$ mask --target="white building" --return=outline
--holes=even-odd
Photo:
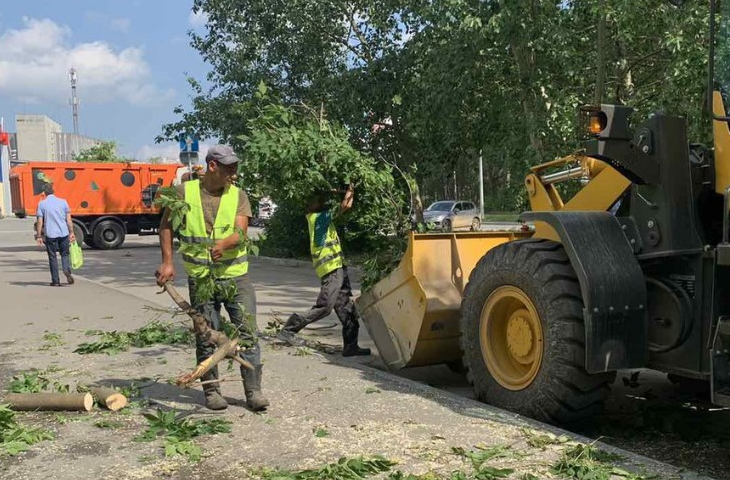
[[[62,126],[45,115],[35,115],[17,114],[16,118],[17,152],[19,161],[60,161],[57,157],[57,134],[62,132]]]

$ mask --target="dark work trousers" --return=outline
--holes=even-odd
[[[60,252],[63,272],[67,273],[71,272],[69,252],[70,246],[69,236],[53,238],[45,237],[44,240],[48,256],[51,275],[52,279],[52,283],[60,283],[59,275],[57,254]]]
[[[295,333],[312,323],[326,317],[334,310],[342,324],[343,330],[343,341],[345,346],[357,344],[359,328],[359,317],[352,299],[352,292],[347,267],[342,267],[328,274],[321,278],[321,289],[314,306],[308,311],[302,314],[294,313],[288,320],[284,329]]]
[[[188,277],[188,283],[190,296],[192,305],[206,318],[210,327],[216,330],[221,331],[221,307],[225,308],[231,323],[237,328],[242,350],[240,356],[255,366],[261,365],[261,356],[257,336],[256,311],[256,297],[254,288],[247,274],[239,277],[228,279],[216,279],[217,283],[227,286],[233,283],[236,287],[236,295],[231,299],[214,298],[203,304],[196,299],[196,292],[195,279]],[[216,349],[216,345],[196,339],[196,358],[199,363],[210,357]],[[212,378],[218,378],[218,370],[216,365],[211,371]]]

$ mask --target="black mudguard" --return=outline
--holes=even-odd
[[[577,212],[527,212],[521,215],[521,220],[545,222],[556,231],[578,277],[583,297],[586,344],[585,368],[588,373],[596,373],[628,368],[639,368],[645,366],[648,360],[647,335],[648,324],[647,313],[647,294],[644,275],[618,220],[608,212],[581,211]]]

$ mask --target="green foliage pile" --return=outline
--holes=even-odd
[[[348,131],[341,125],[328,120],[323,109],[313,110],[306,106],[288,106],[269,97],[266,87],[261,83],[258,89],[251,119],[248,124],[248,134],[238,137],[245,146],[246,160],[240,172],[243,184],[255,182],[261,190],[268,192],[280,205],[267,231],[268,238],[275,239],[272,249],[279,249],[295,257],[308,255],[308,235],[304,217],[309,197],[316,194],[324,194],[329,201],[326,207],[336,209],[348,185],[353,185],[356,190],[353,209],[340,224],[344,240],[349,247],[368,254],[373,260],[365,268],[369,272],[365,284],[386,272],[392,267],[389,257],[377,256],[381,252],[395,251],[392,256],[399,257],[405,244],[399,241],[410,227],[408,214],[410,198],[406,195],[408,176],[392,164],[361,152],[351,145]]]
[[[620,456],[603,451],[592,445],[579,444],[565,451],[559,461],[552,466],[551,472],[561,477],[576,480],[609,480],[619,478],[630,480],[648,480],[655,477],[638,475],[615,466],[611,463],[620,460]]]
[[[91,330],[86,332],[87,335],[99,335],[100,339],[94,342],[83,342],[75,349],[73,353],[86,354],[99,353],[112,354],[126,351],[131,347],[143,348],[158,344],[173,345],[193,345],[194,337],[191,331],[187,328],[173,324],[154,321],[132,332]]]
[[[19,424],[15,418],[16,413],[10,409],[8,405],[0,404],[0,456],[4,454],[12,456],[29,449],[33,445],[54,438],[51,433],[39,428],[27,427]]]
[[[270,469],[263,469],[253,474],[263,480],[362,480],[378,474],[388,471],[396,464],[380,456],[376,456],[372,458],[357,457],[353,458],[342,458],[336,462],[324,466],[318,469],[303,470],[295,472],[290,470]]]
[[[201,448],[194,443],[193,438],[204,435],[212,435],[231,432],[231,422],[224,419],[179,419],[175,411],[165,411],[159,410],[154,414],[144,414],[149,427],[141,434],[136,437],[136,441],[149,442],[160,437],[164,438],[165,456],[181,455],[186,457],[192,462],[200,461],[202,454]]]
[[[107,163],[110,162],[123,162],[127,160],[117,155],[117,146],[116,142],[110,141],[105,142],[101,142],[74,155],[73,157],[74,161],[83,162]]]

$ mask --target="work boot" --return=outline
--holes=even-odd
[[[74,284],[75,280],[74,279],[71,271],[66,271],[64,273],[67,279],[67,283],[70,285]]]
[[[277,335],[277,339],[290,346],[301,347],[306,345],[306,342],[302,338],[298,337],[296,333],[290,330],[282,329]]]
[[[220,392],[220,388],[218,383],[213,384],[207,384],[203,385],[203,389],[205,398],[205,407],[211,410],[217,411],[224,410],[229,406],[227,402]],[[218,378],[217,372],[213,371],[210,371],[202,376],[201,381],[217,380]]]
[[[296,335],[306,325],[297,314],[292,314],[288,319],[283,328],[277,335],[277,339],[291,346],[301,347],[306,345],[305,341]]]
[[[342,357],[361,356],[367,356],[372,354],[370,348],[360,347],[357,344],[349,346],[346,346],[343,348]]]
[[[246,399],[247,406],[252,410],[256,412],[264,410],[270,405],[269,400],[265,398],[261,391],[262,369],[263,365],[257,363],[253,371],[242,366],[241,371]]]
[[[343,324],[342,334],[343,338],[343,357],[360,356],[366,356],[371,354],[371,350],[368,348],[362,348],[358,346],[359,323],[357,316],[353,313],[348,315],[346,320]]]

